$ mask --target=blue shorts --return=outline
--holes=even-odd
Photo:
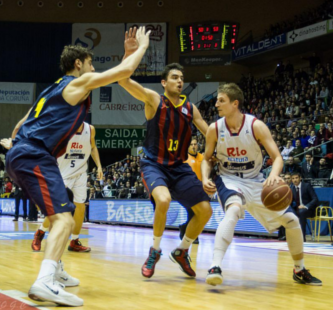
[[[70,201],[62,178],[57,164],[57,160],[50,154],[40,142],[29,140],[18,141],[6,155],[6,169],[9,175],[23,190],[26,194],[40,209],[44,215],[48,216],[60,213],[75,211],[75,205]]]
[[[140,162],[141,173],[144,184],[152,200],[153,204],[155,203],[151,194],[155,187],[160,186],[164,186],[169,189],[172,199],[177,201],[186,208],[190,209],[197,204],[203,201],[209,201],[208,195],[204,192],[202,184],[198,179],[196,175],[192,170],[190,166],[186,163],[181,164],[175,167],[167,167],[148,159],[142,159]]]
[[[225,204],[228,198],[234,195],[240,196],[240,195],[237,191],[230,189],[227,188],[222,180],[220,176],[216,176],[215,182],[217,190],[218,195],[224,211],[226,211],[225,206]]]

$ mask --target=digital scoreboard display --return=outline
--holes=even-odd
[[[214,50],[231,50],[235,48],[237,38],[239,29],[239,25],[236,23],[219,22],[213,23],[202,23],[178,26],[177,29],[179,40],[181,52],[184,53],[193,51]]]

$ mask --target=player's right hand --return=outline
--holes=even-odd
[[[125,55],[128,56],[132,55],[138,48],[138,43],[136,39],[136,35],[137,29],[135,26],[134,28],[130,28],[129,31],[126,31],[125,36],[124,47],[125,51]]]
[[[6,139],[1,139],[0,143],[4,148],[8,149],[8,150],[12,148],[12,139],[10,138],[8,139],[4,138]]]
[[[202,181],[204,191],[209,195],[211,195],[215,194],[216,190],[217,190],[215,184],[215,183],[208,179]]]
[[[143,47],[143,48],[147,49],[149,45],[149,38],[151,31],[148,31],[147,34],[144,26],[141,27],[140,26],[136,33],[136,38],[138,42],[139,46],[139,47]]]

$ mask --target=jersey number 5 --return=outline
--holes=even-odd
[[[176,151],[178,148],[179,141],[177,140],[169,139],[170,145],[169,143],[168,151]]]
[[[39,115],[46,101],[46,99],[45,98],[41,98],[37,104],[36,108],[35,109],[36,115],[35,113],[35,117],[36,119]]]

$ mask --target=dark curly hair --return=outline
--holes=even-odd
[[[81,46],[75,45],[69,45],[64,47],[63,51],[60,58],[60,67],[61,71],[65,74],[69,71],[73,70],[74,68],[75,60],[78,59],[83,63],[86,58],[90,56],[92,59],[93,57],[93,53],[89,50],[88,49]]]

